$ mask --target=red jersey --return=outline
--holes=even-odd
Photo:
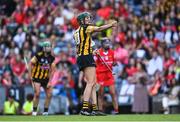
[[[114,51],[112,50],[108,50],[108,52],[104,52],[102,48],[99,51],[101,58],[97,55],[96,55],[95,59],[96,63],[96,67],[97,79],[97,83],[103,86],[109,86],[114,84],[114,78],[112,74],[112,72],[110,72],[106,65],[102,62],[105,61],[105,62],[111,69],[112,71],[112,68],[114,60]]]
[[[107,65],[108,63],[108,66],[112,69],[113,64],[114,60],[114,51],[110,49],[110,50],[107,51],[109,52],[104,52],[102,48],[100,49],[99,50],[99,54],[100,54],[101,58],[98,56],[97,54],[95,58],[96,64],[96,71],[99,72],[104,72],[109,71],[107,67],[103,62],[103,60],[102,62],[101,57],[106,63]]]

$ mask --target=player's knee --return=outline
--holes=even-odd
[[[114,100],[116,96],[115,92],[112,92],[111,95]]]
[[[88,85],[92,87],[94,87],[96,83],[94,82],[96,81],[91,81],[87,82]]]
[[[35,98],[38,99],[39,99],[40,95],[39,91],[38,93],[37,91],[34,95]]]
[[[101,99],[103,98],[103,93],[100,93],[98,94]]]
[[[52,96],[52,94],[50,93],[49,94],[48,92],[47,97],[49,100]]]

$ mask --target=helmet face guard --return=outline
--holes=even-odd
[[[42,43],[43,51],[46,52],[51,52],[52,47],[50,42],[48,41],[46,41]]]
[[[104,40],[103,38],[101,44],[103,49],[107,50],[110,49],[110,40],[108,38],[104,38]]]
[[[79,14],[77,18],[78,23],[81,25],[85,25],[86,24],[85,19],[86,17],[90,17],[91,21],[90,19],[90,23],[92,23],[92,15],[88,12],[84,12],[80,14]]]

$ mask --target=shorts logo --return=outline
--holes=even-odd
[[[41,69],[50,69],[50,66],[48,65],[43,65],[42,64]]]
[[[42,57],[41,62],[44,62],[44,59]]]
[[[45,64],[48,64],[48,60],[45,60]]]

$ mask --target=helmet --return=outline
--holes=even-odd
[[[51,46],[51,42],[50,41],[46,41],[42,43],[42,47],[50,47]]]
[[[102,38],[101,41],[101,45],[106,44],[110,42],[110,39],[105,37],[106,38]]]
[[[49,41],[45,41],[42,43],[43,51],[49,53],[50,53],[52,48],[51,46],[51,42]]]
[[[108,50],[110,47],[110,39],[108,38],[102,38],[101,43],[102,47],[106,50]]]
[[[77,20],[79,24],[83,24],[82,21],[84,21],[85,17],[89,17],[88,16],[92,18],[92,15],[88,12],[82,12],[84,13],[80,13],[77,17]]]

